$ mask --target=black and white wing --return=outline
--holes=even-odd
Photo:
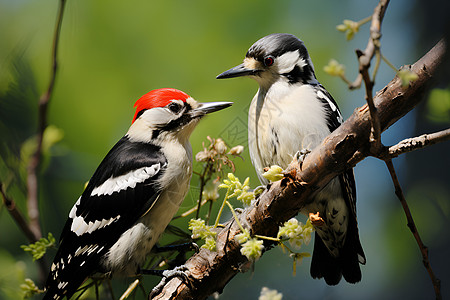
[[[100,263],[102,258],[126,230],[130,228],[140,217],[147,213],[157,200],[160,194],[157,182],[164,172],[167,162],[159,147],[151,144],[131,142],[126,135],[111,149],[97,169],[83,193],[71,210],[60,239],[60,245],[54,260],[46,285],[47,293],[44,299],[62,299],[65,295],[69,299],[86,278],[95,272],[107,272],[110,270],[102,270]]]
[[[319,100],[321,100],[327,108],[328,115],[327,116],[327,125],[331,133],[340,126],[343,122],[343,118],[341,113],[338,107],[336,102],[326,89],[321,85],[316,86],[316,94]],[[343,194],[347,204],[348,205],[353,216],[356,221],[356,186],[353,171],[351,168],[339,176],[341,184]]]
[[[352,168],[339,175],[339,180],[345,203],[349,209],[348,223],[345,243],[340,251],[340,258],[333,258],[328,251],[324,241],[320,238],[316,231],[313,258],[311,264],[311,274],[313,278],[320,278],[324,277],[327,283],[331,285],[337,284],[340,280],[342,276],[350,283],[355,283],[361,280],[361,273],[359,264],[365,264],[366,260],[359,238],[356,211],[356,188],[353,170]],[[320,85],[315,85],[317,98],[324,104],[328,113],[327,118],[327,124],[330,131],[331,132],[338,128],[343,122],[343,118],[335,101],[325,88]]]

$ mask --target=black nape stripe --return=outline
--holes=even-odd
[[[315,79],[315,76],[313,71],[311,67],[307,65],[303,67],[303,71],[297,64],[289,73],[280,74],[283,76],[285,76],[290,84],[294,84],[300,82],[304,84],[306,84],[313,79]]]
[[[152,132],[152,137],[150,138],[155,139],[159,136],[159,135],[161,132],[162,131],[158,129],[154,129]]]
[[[286,77],[291,85],[292,84],[293,84],[304,81],[302,78],[304,75],[302,71],[298,65],[297,65],[288,73],[281,74],[281,75]]]

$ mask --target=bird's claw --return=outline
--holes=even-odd
[[[165,270],[162,272],[162,276],[163,276],[159,284],[152,289],[150,296],[151,299],[152,295],[157,295],[161,293],[164,287],[168,281],[169,281],[173,278],[178,277],[182,279],[180,280],[188,286],[191,287],[191,283],[189,277],[189,270],[185,265],[181,265],[174,268],[170,270]]]
[[[294,156],[294,157],[298,162],[301,165],[308,154],[312,152],[310,151],[312,150],[306,149],[306,148],[296,152]]]

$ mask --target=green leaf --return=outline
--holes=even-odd
[[[37,294],[43,293],[43,291],[39,289],[33,281],[32,279],[26,278],[24,283],[20,285],[21,290],[23,291],[24,295],[23,297],[26,299],[30,298]]]
[[[450,89],[433,89],[431,92],[426,105],[427,107],[427,118],[434,122],[439,123],[450,123]]]
[[[48,238],[42,238],[38,241],[32,244],[26,245],[22,245],[21,248],[26,252],[30,252],[33,258],[33,261],[37,260],[43,257],[46,252],[48,248],[52,247],[55,245],[56,241],[52,234],[48,233]]]
[[[406,87],[412,82],[418,79],[418,75],[415,73],[407,69],[401,69],[397,74],[400,79],[401,79],[402,83],[402,87]]]

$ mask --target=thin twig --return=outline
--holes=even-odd
[[[1,181],[0,184],[0,192],[2,196],[3,200],[3,202],[8,211],[16,223],[25,235],[30,243],[35,243],[39,239],[31,229],[28,223],[25,219],[21,212],[18,209],[16,205],[15,201],[7,196],[5,190],[3,189],[3,185]]]
[[[140,281],[141,280],[137,279],[135,281],[131,283],[127,289],[122,295],[119,299],[120,300],[124,300],[130,296],[130,295],[136,288],[140,283]]]
[[[381,142],[381,133],[380,122],[376,107],[373,101],[373,89],[374,83],[371,79],[368,71],[368,67],[362,67],[360,71],[365,84],[366,92],[366,96],[365,96],[367,104],[369,108],[371,119],[371,133],[369,141],[370,141],[371,147],[370,151],[375,154],[379,153],[382,147]]]
[[[407,219],[407,225],[412,233],[420,249],[422,255],[423,263],[428,272],[433,284],[435,292],[436,299],[442,299],[440,291],[440,281],[435,275],[431,267],[428,256],[428,249],[423,243],[420,236],[407,203],[397,177],[395,169],[391,159],[385,161],[393,182],[395,189],[395,193],[399,199],[401,203]]]
[[[371,24],[369,41],[365,51],[357,50],[358,59],[360,64],[359,68],[361,76],[366,88],[366,99],[370,114],[371,120],[370,149],[370,153],[375,156],[381,156],[383,152],[384,148],[381,142],[381,128],[379,116],[373,100],[373,96],[374,76],[371,80],[369,73],[370,63],[374,55],[377,55],[377,64],[380,56],[386,61],[380,50],[381,25],[389,0],[380,0],[379,5],[375,8]],[[428,250],[423,244],[416,227],[410,211],[397,178],[391,158],[384,159],[388,168],[395,187],[395,192],[401,203],[408,221],[408,226],[413,234],[417,242],[423,257],[423,262],[431,278],[435,291],[436,299],[441,299],[440,290],[440,282],[434,274],[428,259]],[[402,149],[408,149],[408,147],[401,147],[393,149],[388,149],[399,152]],[[374,74],[376,74],[377,66],[375,67]]]
[[[197,211],[198,211],[198,206],[196,206],[192,208],[178,216],[175,216],[172,220],[180,218],[183,218]],[[202,200],[200,207],[204,205],[205,203],[206,205],[207,200]]]
[[[372,74],[372,78],[374,78],[375,79],[378,72],[381,61],[381,55],[382,57],[381,51],[377,51],[375,55],[376,61],[375,60],[375,64]]]
[[[35,233],[31,228],[29,223],[25,219],[23,215],[17,207],[15,201],[7,196],[3,186],[2,182],[0,182],[0,193],[2,197],[5,206],[12,217],[18,226],[25,235],[29,242],[30,243],[36,243],[39,239],[35,234]],[[45,278],[48,268],[46,259],[44,257],[38,260],[39,270],[39,280],[44,283]]]
[[[428,134],[424,134],[420,136],[406,139],[401,141],[397,144],[389,147],[387,152],[378,158],[385,160],[394,158],[402,154],[423,148],[427,146],[433,145],[437,143],[445,141],[450,140],[450,128],[445,130],[434,133]]]
[[[28,198],[27,203],[30,228],[39,239],[42,235],[39,220],[38,195],[38,176],[37,174],[41,159],[43,138],[47,123],[47,112],[48,106],[56,80],[57,69],[57,53],[64,9],[66,0],[60,0],[59,8],[54,33],[52,52],[52,65],[50,81],[46,92],[40,97],[38,107],[38,123],[37,146],[36,150],[30,160],[27,170],[27,182]]]
[[[373,96],[374,78],[370,79],[369,70],[371,61],[375,55],[379,56],[380,48],[381,26],[388,3],[389,5],[389,0],[381,0],[375,9],[371,18],[370,37],[367,45],[365,51],[358,50],[356,51],[359,63],[359,70],[361,77],[357,78],[359,86],[361,78],[364,81],[366,90],[366,100],[370,111],[372,127],[370,139],[371,147],[370,151],[374,154],[378,154],[382,150],[380,121],[377,112],[377,110],[373,102]],[[377,65],[374,71],[378,69]],[[377,63],[378,65],[378,58]]]
[[[210,176],[207,177],[209,178],[206,178],[207,176],[210,172],[210,167],[211,167],[209,163],[208,162],[206,166],[203,170],[203,171],[199,177],[200,179],[200,188],[198,202],[196,214],[196,219],[200,218],[199,217],[201,206],[203,205],[202,202],[203,191],[205,186],[207,182],[210,178]]]
[[[396,68],[384,55],[380,53],[381,55],[382,60],[395,72],[397,73],[400,70]]]
[[[381,0],[377,6],[374,10],[371,20],[372,20],[370,30],[371,34],[370,36],[365,50],[356,50],[363,54],[362,56],[358,56],[359,64],[368,68],[370,67],[370,62],[376,53],[379,48],[379,40],[381,36],[381,26],[388,3],[389,5],[389,0]],[[359,88],[361,84],[363,79],[360,72],[357,77],[353,83],[348,87],[351,89]]]

